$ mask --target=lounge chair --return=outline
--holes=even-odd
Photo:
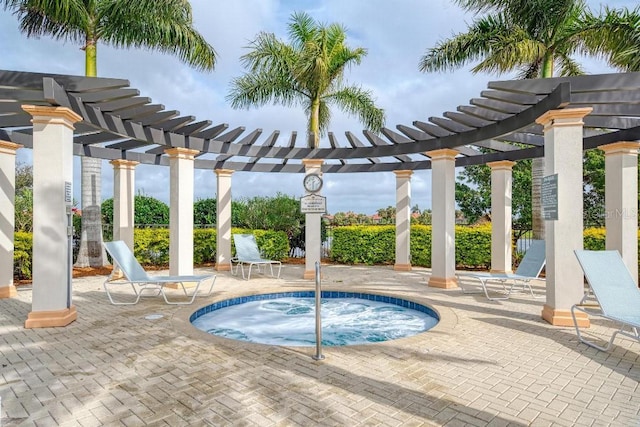
[[[515,273],[465,273],[457,274],[458,279],[458,283],[464,293],[478,293],[478,291],[471,291],[467,289],[462,285],[464,277],[472,278],[478,280],[486,297],[491,301],[508,299],[515,286],[520,283],[524,289],[527,286],[533,298],[541,298],[546,295],[535,295],[530,284],[531,280],[538,279],[541,272],[545,265],[546,260],[545,253],[545,242],[542,240],[532,240],[530,245],[519,265]],[[490,296],[487,287],[487,282],[491,281],[498,282],[502,285],[505,295],[503,296]],[[511,286],[507,291],[506,282],[511,282]]]
[[[602,251],[574,250],[586,278],[591,292],[586,292],[580,303],[572,306],[571,311],[578,338],[582,343],[603,351],[609,350],[615,338],[619,334],[640,341],[640,292],[629,271],[618,252],[614,250]],[[613,333],[605,347],[585,339],[579,329],[575,313],[576,310],[613,321],[619,329]]]
[[[245,280],[249,280],[252,268],[255,264],[260,272],[260,266],[269,266],[271,271],[271,276],[279,278],[281,270],[281,262],[275,260],[263,259],[254,236],[253,234],[233,234],[233,238],[236,251],[236,256],[230,259],[231,273],[236,275],[239,268],[241,270],[243,279],[245,279],[244,265],[249,265],[248,274]],[[279,266],[277,276],[274,276],[273,267],[274,263]],[[235,274],[234,272],[234,262],[236,266]]]
[[[199,296],[207,296],[211,293],[216,277],[215,275],[183,276],[149,276],[143,268],[138,262],[129,248],[123,241],[104,242],[105,249],[111,257],[115,265],[111,276],[104,282],[103,286],[112,304],[117,305],[126,305],[137,304],[143,294],[150,296],[148,291],[156,291],[152,296],[162,295],[167,304],[191,304],[198,295],[198,291],[201,284],[207,280],[211,279],[211,285],[207,293]],[[120,285],[130,285],[135,295],[135,300],[124,302],[118,302],[113,299],[109,287],[119,286]],[[186,301],[170,301],[165,292],[165,287],[170,284],[180,284],[185,297],[190,298]],[[197,285],[190,296],[183,284],[197,282]],[[124,274],[124,278],[115,278],[117,271],[116,266]]]

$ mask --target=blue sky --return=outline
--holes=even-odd
[[[261,31],[272,32],[286,40],[286,26],[292,12],[305,11],[322,23],[338,22],[347,27],[349,46],[368,48],[368,54],[361,65],[347,73],[346,79],[373,92],[377,105],[385,109],[387,117],[386,126],[392,129],[398,124],[410,125],[414,120],[425,120],[466,103],[485,89],[488,81],[510,79],[509,75],[472,75],[466,67],[455,72],[426,74],[418,72],[418,61],[427,48],[455,33],[464,31],[474,17],[447,0],[324,0],[316,1],[236,0],[229,2],[193,0],[195,26],[215,48],[219,56],[215,72],[207,73],[192,70],[171,56],[142,50],[117,50],[104,45],[98,45],[98,76],[126,79],[145,96],[185,115],[193,115],[198,120],[210,119],[214,124],[228,123],[230,127],[244,126],[249,130],[262,127],[266,136],[274,130],[281,130],[280,143],[284,143],[293,130],[304,136],[306,119],[301,110],[272,106],[248,110],[232,110],[225,100],[231,79],[244,73],[239,60],[249,42]],[[28,39],[19,32],[17,19],[9,11],[0,10],[2,69],[84,75],[84,53],[77,45],[47,39]],[[371,214],[377,210],[395,204],[395,174],[387,173],[360,174],[326,174],[323,194],[327,197],[328,212],[353,211]],[[232,194],[234,198],[274,195],[278,192],[298,197],[302,195],[302,174],[264,174],[235,172],[232,179]],[[167,167],[140,165],[136,170],[136,191],[168,202],[169,175]],[[430,171],[417,171],[412,178],[412,204],[424,209],[431,206]],[[335,110],[330,128],[341,144],[346,144],[345,131],[361,135],[362,126],[355,120]],[[198,170],[195,174],[195,199],[215,197],[216,179],[212,171]],[[103,162],[102,198],[112,197],[112,167]],[[597,61],[585,61],[589,73],[601,73],[612,71]],[[74,199],[80,200],[79,158],[75,160]],[[608,1],[610,7],[637,7],[636,1]],[[30,150],[19,150],[18,161],[31,162]],[[587,1],[591,8],[599,10],[601,2]]]

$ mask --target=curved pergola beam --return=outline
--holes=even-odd
[[[4,139],[32,147],[30,116],[21,109],[22,104],[67,106],[84,119],[75,125],[74,154],[112,160],[118,159],[133,160],[144,164],[169,165],[165,150],[172,148],[186,148],[198,151],[194,167],[208,169],[224,168],[241,171],[298,173],[304,171],[301,159],[325,159],[324,172],[341,173],[428,169],[432,166],[425,152],[448,148],[457,150],[462,154],[455,160],[458,166],[481,164],[491,161],[538,157],[543,154],[543,128],[534,121],[548,111],[556,109],[593,106],[593,112],[584,119],[585,127],[597,128],[599,135],[587,135],[584,140],[585,149],[623,140],[640,140],[640,73],[494,82],[468,105],[458,106],[455,112],[444,112],[442,117],[430,117],[427,122],[415,119],[410,125],[398,124],[395,131],[385,127],[379,135],[363,130],[364,139],[346,131],[346,143],[339,144],[333,132],[329,136],[330,147],[314,149],[296,145],[296,134],[292,133],[287,142],[278,145],[280,132],[275,130],[263,137],[262,129],[248,130],[243,125],[229,130],[229,124],[213,125],[211,120],[196,121],[195,116],[181,116],[178,111],[168,110],[143,96],[125,80],[9,71],[0,71],[0,129]]]

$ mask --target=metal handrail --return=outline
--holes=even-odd
[[[315,266],[315,280],[316,284],[315,297],[315,316],[316,338],[316,354],[311,357],[315,360],[321,360],[326,359],[322,353],[322,334],[321,311],[321,284],[320,263],[316,261]]]

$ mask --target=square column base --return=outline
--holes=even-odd
[[[226,263],[219,263],[221,264],[216,264],[215,269],[217,271],[231,271],[231,267],[230,264]]]
[[[512,274],[513,272],[513,270],[507,270],[491,269],[490,272],[492,274]]]
[[[9,298],[17,296],[17,291],[15,286],[13,285],[7,285],[9,286],[4,286],[0,287],[0,299]]]
[[[555,309],[544,304],[541,316],[543,319],[552,325],[557,326],[567,326],[571,327],[575,326],[571,313],[571,310],[563,310]],[[587,314],[577,311],[576,313],[576,319],[579,327],[583,327],[587,328],[590,327],[590,321]]]
[[[305,270],[303,274],[303,279],[315,280],[315,269],[313,270]],[[321,271],[321,279],[324,278],[324,273],[323,275]]]
[[[397,271],[411,271],[412,269],[412,265],[410,264],[395,264],[394,266],[394,270]]]
[[[59,327],[66,326],[77,319],[77,312],[75,306],[71,306],[70,308],[56,311],[48,311],[30,312],[25,323],[25,328],[36,328]]]
[[[457,280],[455,277],[447,278],[432,277],[428,280],[428,286],[430,287],[447,289],[456,288],[458,287]]]

